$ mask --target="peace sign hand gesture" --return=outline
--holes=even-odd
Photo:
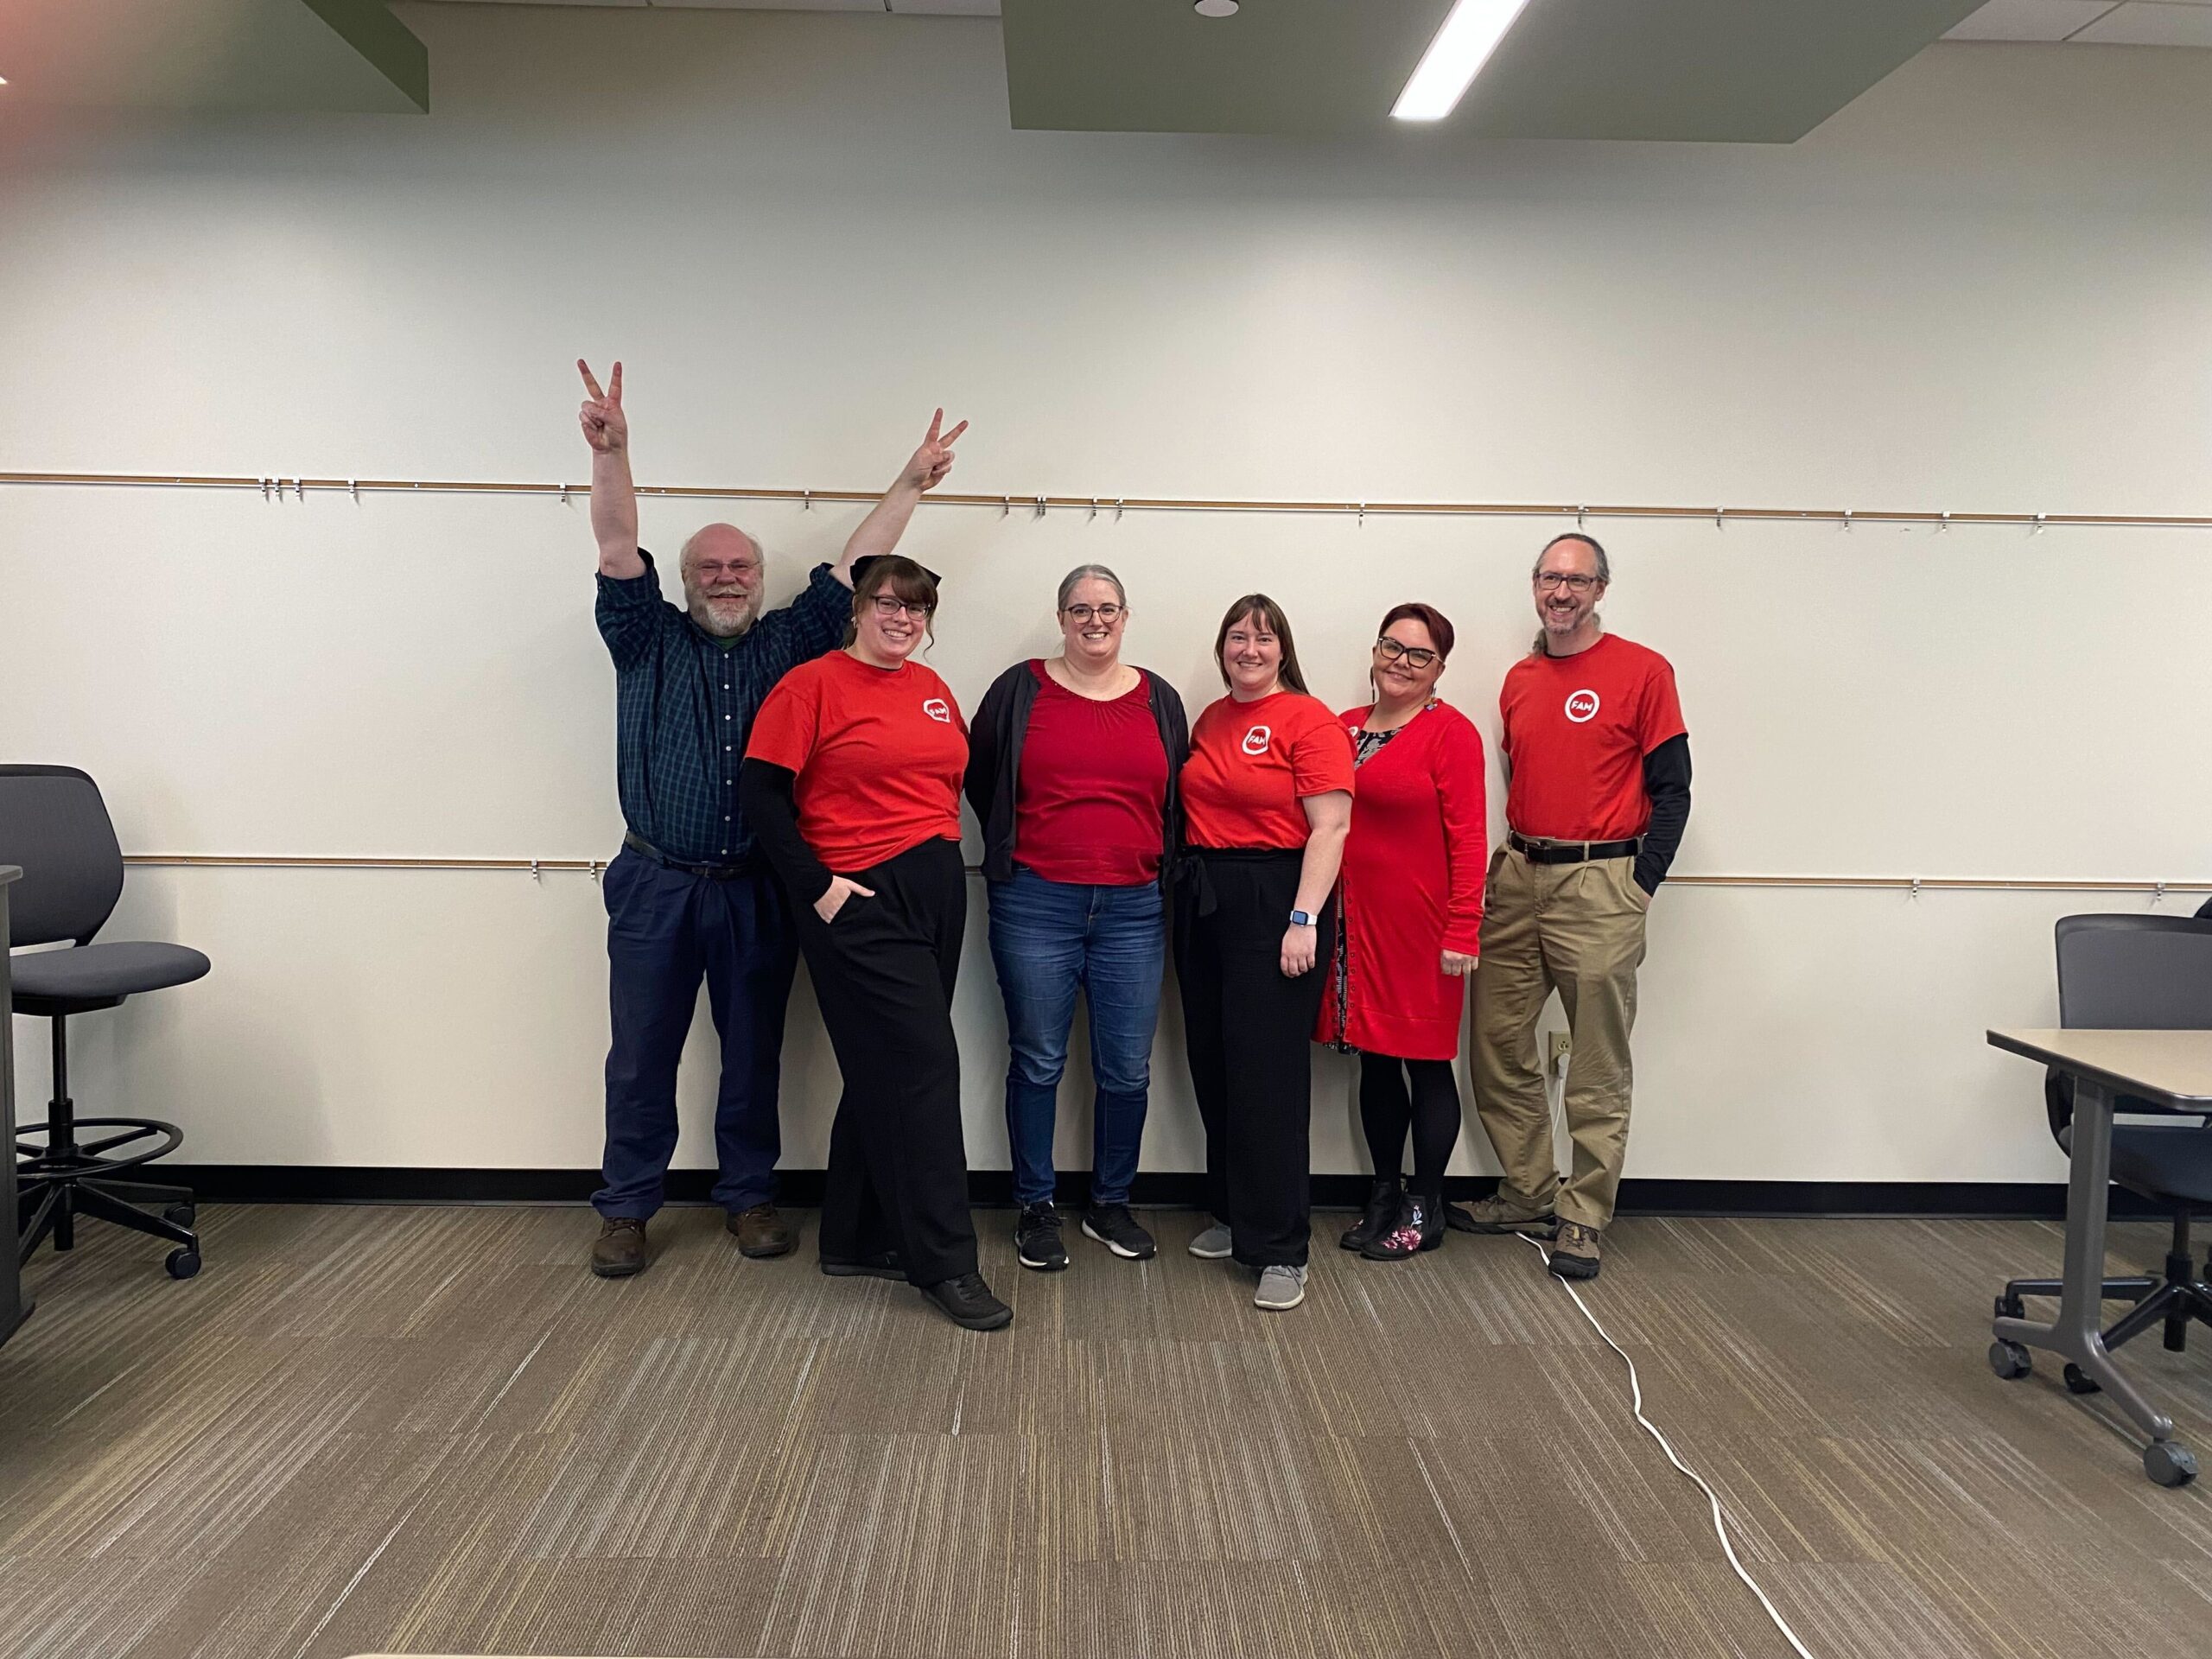
[[[580,410],[580,423],[587,441],[594,453],[617,454],[626,450],[628,431],[622,404],[622,365],[619,360],[613,364],[608,386],[604,391],[582,359],[576,363],[588,392]]]
[[[952,447],[969,424],[963,419],[948,432],[942,431],[944,411],[940,407],[934,413],[926,435],[901,474],[901,483],[924,493],[934,488],[950,473],[955,459]]]

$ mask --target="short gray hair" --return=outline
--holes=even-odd
[[[1611,576],[1609,558],[1604,547],[1592,537],[1580,531],[1570,531],[1556,536],[1543,546],[1532,569],[1532,580],[1541,572],[1544,558],[1554,547],[1567,542],[1580,543],[1588,547],[1594,555],[1597,567],[1596,580],[1600,584],[1609,584]]]
[[[1074,588],[1083,580],[1094,579],[1107,582],[1115,589],[1118,601],[1125,610],[1128,607],[1126,593],[1118,576],[1109,568],[1098,563],[1084,563],[1070,571],[1059,582],[1056,600],[1056,612],[1065,610]]]
[[[679,572],[688,569],[695,543],[708,531],[718,528],[727,528],[735,531],[752,548],[755,560],[765,568],[766,559],[765,549],[757,537],[738,526],[723,522],[702,526],[685,539],[679,550],[678,562]]]

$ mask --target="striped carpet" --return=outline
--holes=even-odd
[[[1724,1563],[1700,1497],[1628,1420],[1624,1372],[1522,1242],[1452,1236],[1439,1255],[1387,1266],[1321,1248],[1307,1305],[1282,1317],[1252,1310],[1248,1277],[1183,1254],[1195,1217],[1157,1213],[1162,1257],[1128,1265],[1071,1233],[1074,1267],[1049,1278],[1013,1266],[1004,1214],[986,1215],[986,1273],[1019,1312],[1010,1332],[979,1337],[953,1330],[902,1285],[821,1278],[810,1257],[744,1262],[712,1211],[670,1211],[655,1225],[659,1262],[639,1281],[595,1281],[581,1266],[593,1222],[577,1209],[209,1206],[203,1275],[169,1282],[156,1245],[90,1224],[76,1254],[33,1264],[37,1313],[0,1357],[0,1646],[13,1659],[315,1659],[363,1652],[1158,1659],[1786,1655],[1782,1640]],[[2212,1653],[2212,1487],[2153,1488],[2110,1407],[2068,1396],[2046,1359],[2031,1382],[1999,1383],[1983,1361],[1995,1283],[2056,1262],[2060,1230],[2037,1223],[1630,1221],[1618,1225],[1591,1305],[1638,1361],[1650,1410],[1730,1505],[1745,1560],[1821,1659]],[[2126,1360],[2212,1458],[2212,1331],[2199,1355],[2138,1343]],[[2158,1260],[2156,1230],[2120,1226],[2114,1258]]]

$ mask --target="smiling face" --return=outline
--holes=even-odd
[[[1066,659],[1090,669],[1103,669],[1117,662],[1128,614],[1120,590],[1112,582],[1089,575],[1073,584],[1058,614]]]
[[[1440,648],[1429,628],[1419,618],[1402,617],[1391,622],[1382,632],[1373,652],[1372,673],[1378,693],[1383,698],[1398,704],[1425,702],[1433,694],[1445,667]]]
[[[899,665],[925,640],[935,603],[933,588],[918,569],[905,574],[894,570],[889,573],[870,572],[870,578],[855,595],[855,646],[863,658],[884,668]]]
[[[679,562],[689,613],[702,630],[721,639],[744,634],[758,614],[762,591],[763,560],[758,543],[732,524],[716,524],[702,528],[685,544]]]
[[[1230,621],[1222,642],[1220,664],[1233,695],[1247,702],[1269,694],[1277,689],[1282,662],[1282,645],[1264,614],[1255,608]]]
[[[1593,617],[1607,586],[1599,575],[1599,560],[1594,549],[1586,542],[1571,538],[1559,540],[1544,551],[1534,578],[1533,591],[1536,610],[1548,642],[1554,646],[1574,639]]]

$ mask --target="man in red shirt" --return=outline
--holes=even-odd
[[[1597,608],[1611,579],[1608,557],[1594,538],[1570,532],[1546,545],[1533,572],[1534,602],[1542,627],[1529,654],[1509,671],[1500,697],[1503,757],[1509,774],[1507,842],[1491,860],[1473,1002],[1472,1076],[1478,1113],[1504,1172],[1497,1193],[1455,1217],[1476,1231],[1554,1236],[1550,1270],[1567,1280],[1597,1276],[1601,1233],[1611,1217],[1629,1130],[1637,970],[1644,956],[1646,910],[1671,863],[1688,817],[1691,762],[1671,665],[1656,652],[1605,631]],[[1573,1166],[1564,1183],[1557,1173],[1549,1106],[1535,1030],[1542,1008],[1556,989],[1570,1025],[1571,1061],[1563,1099]]]

